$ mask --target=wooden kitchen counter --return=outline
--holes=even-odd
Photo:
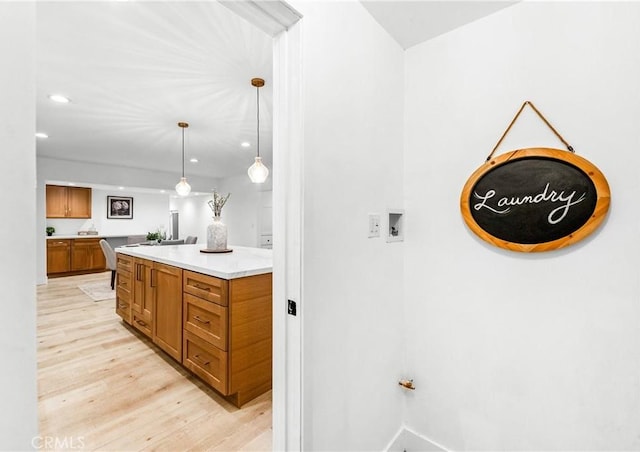
[[[149,338],[160,348],[224,396],[238,407],[270,389],[272,380],[272,250],[234,246],[232,253],[218,254],[199,253],[202,245],[185,245],[120,247],[116,249],[117,264],[116,311],[124,321]]]

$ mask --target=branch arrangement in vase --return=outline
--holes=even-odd
[[[221,217],[221,211],[223,207],[227,201],[230,195],[229,192],[226,196],[222,196],[214,190],[213,195],[213,200],[209,200],[208,203],[209,206],[213,212],[215,217]]]

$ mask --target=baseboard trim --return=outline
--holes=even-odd
[[[408,427],[403,425],[395,435],[385,449],[385,452],[407,452],[418,451],[441,452],[452,452],[440,444],[416,432]]]

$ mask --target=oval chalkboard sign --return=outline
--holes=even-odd
[[[544,148],[528,148],[503,154],[489,161],[475,171],[464,186],[460,201],[463,218],[471,230],[485,241],[502,248],[525,252],[554,250],[577,242],[592,233],[606,216],[610,201],[610,191],[607,181],[598,168],[587,160],[568,151]]]

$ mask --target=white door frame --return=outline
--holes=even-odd
[[[273,267],[273,418],[273,450],[300,451],[303,443],[302,427],[303,405],[302,390],[302,283],[303,153],[302,54],[302,16],[284,1],[242,0],[217,0],[222,4],[255,26],[273,37]],[[292,316],[287,313],[289,299],[297,303],[297,316]]]
[[[273,276],[273,436],[273,450],[297,451],[302,449],[302,335],[302,283],[303,155],[303,126],[301,52],[301,20],[274,38],[274,114],[273,127],[274,131],[273,228]],[[287,314],[289,299],[297,304],[297,316]]]
[[[302,16],[284,1],[242,0],[238,1],[218,0],[240,16],[273,37],[273,243],[273,380],[272,402],[273,450],[297,451],[302,449],[302,337],[301,318],[303,314],[301,294],[302,257],[303,179],[303,129],[301,43]],[[288,299],[297,304],[297,316],[288,315]]]

